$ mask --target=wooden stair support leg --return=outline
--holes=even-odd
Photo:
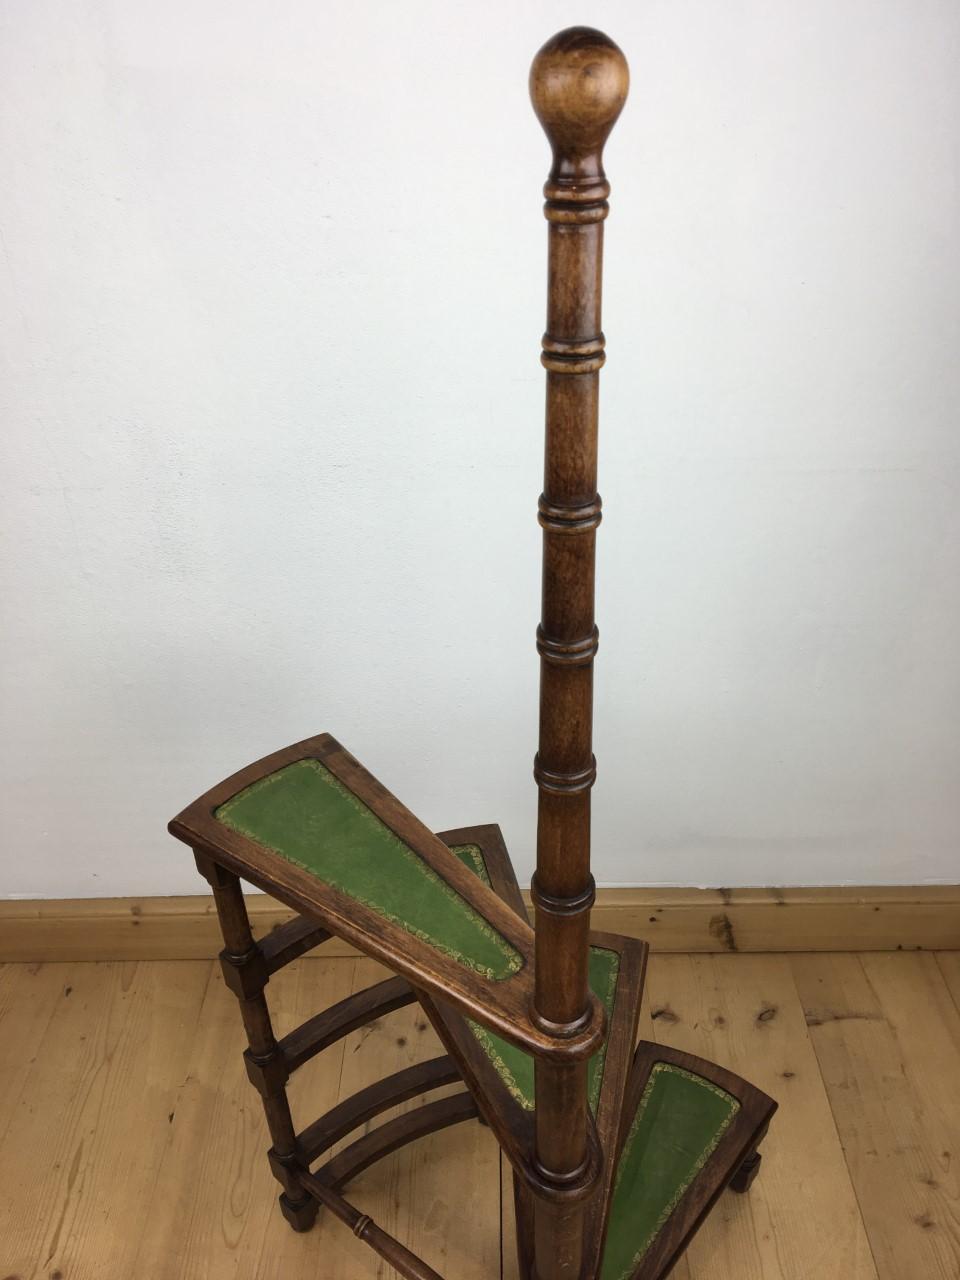
[[[557,1037],[574,1036],[588,1019],[588,931],[595,886],[590,871],[590,790],[596,774],[592,748],[592,670],[598,635],[594,620],[594,559],[601,504],[596,488],[599,371],[604,361],[601,321],[602,240],[609,191],[602,165],[602,147],[625,102],[629,74],[622,52],[605,35],[588,28],[572,28],[554,37],[537,54],[530,73],[531,102],[553,148],[553,166],[544,189],[549,245],[548,317],[541,361],[547,370],[545,483],[538,510],[543,532],[542,618],[536,643],[541,657],[540,736],[534,774],[539,788],[537,867],[531,890],[536,915],[534,1022]],[[539,1175],[551,1190],[566,1189],[565,1200],[536,1199],[534,1252],[537,1280],[581,1280],[585,1203],[596,1186],[600,1163],[588,1140],[587,1065],[584,1060],[550,1061],[540,1058],[536,1067],[536,1155]]]
[[[296,1230],[309,1230],[316,1218],[318,1203],[306,1193],[300,1180],[301,1166],[294,1128],[285,1086],[288,1074],[273,1029],[263,989],[269,976],[261,952],[252,935],[239,877],[198,851],[195,855],[198,869],[211,885],[225,945],[221,958],[227,983],[237,996],[248,1041],[250,1059],[271,1083],[262,1093],[262,1102],[284,1191],[280,1198],[283,1214]]]

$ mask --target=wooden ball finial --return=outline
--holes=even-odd
[[[536,54],[530,72],[530,93],[534,109],[553,149],[554,164],[550,180],[566,185],[585,180],[603,178],[602,151],[605,142],[625,103],[629,86],[629,71],[625,57],[617,45],[600,31],[586,27],[571,27],[552,37]]]

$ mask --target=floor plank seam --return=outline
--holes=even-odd
[[[807,1028],[807,1034],[819,1072],[824,1095],[828,1105],[836,1134],[838,1146],[844,1157],[844,1165],[852,1194],[856,1205],[875,1273],[879,1280],[883,1276],[878,1259],[876,1247],[870,1233],[860,1194],[848,1160],[843,1141],[836,1109],[820,1057],[815,1038],[810,1033],[806,1009],[791,965],[790,971],[797,997]],[[862,964],[857,954],[857,962],[862,971]]]
[[[960,1014],[960,985],[955,989],[953,984],[943,965],[941,958],[942,955],[958,955],[960,952],[947,952],[936,951],[934,955],[937,967],[946,988],[959,1014]]]

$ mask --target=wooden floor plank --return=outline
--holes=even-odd
[[[490,1131],[472,1121],[418,1141],[373,1166],[350,1185],[345,1194],[359,1208],[444,1275],[462,1280],[494,1280],[499,1274],[499,1149]],[[340,1093],[343,1098],[393,1072],[444,1052],[419,1005],[412,1005],[353,1033],[345,1042],[343,1076]],[[327,1254],[329,1280],[356,1280],[367,1275],[393,1279],[394,1270],[379,1265],[369,1249],[336,1223],[328,1222],[325,1236],[334,1252]],[[358,990],[382,979],[387,972],[370,960],[358,961],[355,985]],[[419,1097],[372,1121],[367,1129],[424,1102]],[[460,1089],[461,1085],[430,1093],[432,1099]]]
[[[0,1150],[5,1194],[0,1200],[0,1270],[31,1280],[58,1274],[79,1280],[132,1274],[140,1223],[151,1198],[182,1075],[182,1062],[197,1024],[201,995],[196,964],[161,962],[71,966],[54,1016],[50,1019]]]
[[[928,1280],[956,1280],[960,1273],[960,1058],[960,1015],[933,955],[892,953],[862,956],[804,957],[793,960],[796,978],[882,1280],[899,1280],[914,1276]]]
[[[325,1275],[316,1233],[294,1234],[276,1206],[279,1190],[265,1159],[270,1143],[260,1099],[247,1079],[242,1060],[244,1036],[234,996],[225,987],[217,965],[209,965],[198,1033],[185,1067],[185,1079],[158,1180],[155,1206],[146,1222],[133,1274],[164,1280],[234,1280],[240,1276],[268,1280],[316,1280]],[[267,990],[277,1033],[282,1034],[314,1011],[349,994],[355,961],[324,964],[301,960],[271,982]],[[301,1127],[337,1102],[342,1044],[322,1055],[325,1069],[302,1078],[293,1097],[295,1121]]]
[[[259,1280],[327,1280],[330,1251],[338,1248],[341,1236],[351,1238],[344,1228],[321,1212],[314,1228],[308,1233],[294,1233],[280,1212],[277,1202],[280,1186],[270,1177],[269,1209],[258,1249],[248,1251],[236,1275],[254,1275]],[[268,993],[276,1034],[282,1036],[325,1007],[348,996],[356,987],[356,961],[343,959],[332,962],[305,960],[289,967],[271,981]],[[340,1097],[344,1063],[345,1041],[326,1049],[292,1077],[287,1089],[296,1129],[300,1130],[335,1105]],[[250,1101],[259,1108],[259,1100],[254,1094]],[[264,1125],[265,1142],[269,1145],[269,1136]],[[243,1086],[250,1087],[244,1075]]]
[[[11,965],[0,965],[0,1148],[25,1086],[32,1073],[40,1045],[60,1001],[70,998],[70,965],[51,964]]]
[[[303,1236],[291,1231],[275,1206],[278,1189],[263,1158],[269,1142],[259,1101],[242,1068],[243,1034],[235,1003],[214,965],[202,961],[1,967],[0,992],[0,1276],[30,1280],[123,1280],[365,1280],[394,1280],[394,1273],[329,1215]],[[921,1280],[956,1280],[960,1274],[960,1094],[960,954],[873,954],[861,956],[659,956],[652,961],[641,1034],[702,1054],[746,1075],[780,1100],[760,1176],[747,1198],[726,1194],[673,1276],[678,1280]],[[511,1176],[489,1132],[472,1122],[412,1145],[364,1173],[348,1190],[358,1206],[453,1280],[517,1280]],[[359,1031],[294,1075],[290,1095],[299,1127],[372,1080],[441,1051],[418,1008],[411,1006]],[[384,974],[369,961],[302,961],[272,978],[268,991],[278,1033]]]
[[[960,951],[936,952],[936,958],[942,975],[956,1006],[960,1011]]]
[[[512,1168],[508,1161],[501,1157],[500,1178],[500,1274],[501,1280],[520,1280],[520,1274],[517,1258],[517,1243]]]
[[[499,1196],[500,1151],[492,1132],[474,1120],[426,1138],[410,1147],[410,1183],[397,1185],[398,1196],[404,1197],[404,1185],[410,1185],[410,1203],[416,1206],[406,1241],[414,1252],[430,1263],[440,1274],[454,1280],[495,1280],[500,1275]]]
[[[781,1103],[763,1147],[764,1164],[748,1196],[725,1193],[674,1275],[682,1280],[788,1280],[876,1280],[876,1271],[788,961],[784,956],[661,956],[651,959],[647,983],[647,1006],[641,1021],[643,1036],[702,1056],[740,1073]]]

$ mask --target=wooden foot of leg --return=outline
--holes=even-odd
[[[305,1232],[311,1229],[316,1220],[319,1208],[318,1202],[310,1196],[301,1202],[294,1204],[284,1192],[279,1198],[280,1207],[284,1217],[296,1232]]]
[[[740,1194],[744,1194],[748,1192],[759,1171],[763,1156],[757,1151],[753,1151],[742,1163],[729,1184],[730,1189]]]

